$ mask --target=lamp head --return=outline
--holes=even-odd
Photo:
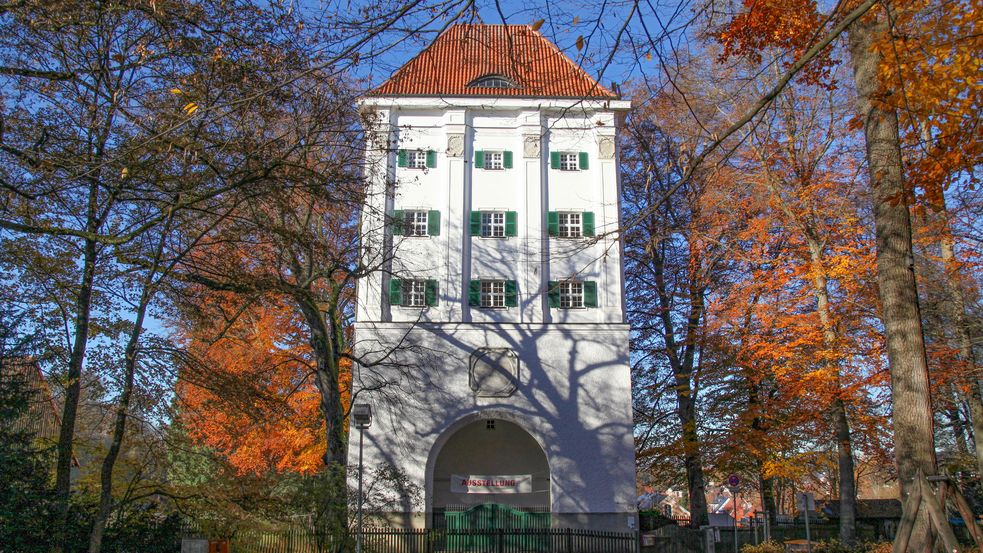
[[[351,415],[355,425],[358,429],[363,430],[369,428],[372,422],[372,414],[371,405],[362,403],[352,405]]]

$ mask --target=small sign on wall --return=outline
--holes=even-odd
[[[532,493],[532,475],[451,475],[451,493],[479,494],[500,493]]]

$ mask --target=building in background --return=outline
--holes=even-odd
[[[520,25],[456,25],[359,102],[368,122],[368,197],[362,214],[363,264],[379,269],[359,282],[355,353],[364,360],[355,377],[356,402],[372,402],[376,417],[365,435],[365,470],[391,465],[405,476],[404,487],[423,491],[419,504],[397,491],[391,522],[420,526],[481,519],[475,514],[499,511],[521,524],[618,530],[635,527],[637,517],[628,338],[625,316],[621,248],[614,233],[619,227],[618,123],[629,104],[596,82],[535,29]],[[358,447],[349,451],[350,466],[357,466]]]

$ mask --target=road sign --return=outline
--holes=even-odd
[[[740,484],[740,477],[735,474],[731,474],[727,480],[728,486],[732,488],[737,488]]]
[[[800,511],[815,511],[815,497],[813,493],[804,492],[800,492],[795,495],[797,509]]]

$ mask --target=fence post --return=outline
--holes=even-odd
[[[572,528],[566,528],[566,535],[567,553],[573,553]]]
[[[499,528],[497,533],[498,537],[498,544],[497,549],[498,553],[504,553],[504,542],[505,544],[504,535],[504,528]]]

